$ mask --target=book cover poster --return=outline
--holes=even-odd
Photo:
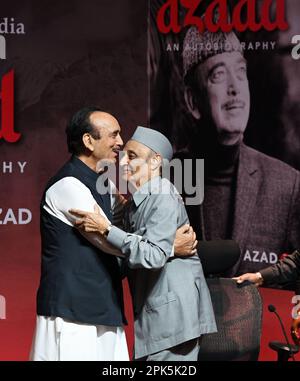
[[[300,247],[299,181],[300,157],[299,103],[300,97],[299,25],[300,5],[298,1],[242,1],[238,0],[218,1],[179,1],[152,0],[151,4],[149,45],[150,125],[170,137],[176,149],[176,156],[184,162],[188,159],[204,159],[204,202],[187,206],[190,218],[199,239],[214,240],[235,239],[242,250],[238,263],[224,272],[224,276],[233,276],[248,272],[255,272],[276,263],[284,254],[289,254]],[[199,175],[195,168],[191,177],[195,181]],[[287,287],[293,289],[294,285],[277,285],[273,287]]]

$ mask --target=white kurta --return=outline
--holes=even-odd
[[[112,327],[100,325],[96,326],[71,322],[61,318],[37,316],[37,323],[30,356],[30,360],[35,361],[128,361],[129,358],[125,333],[123,327]]]
[[[124,329],[121,327],[113,327],[101,325],[92,325],[69,321],[60,317],[53,317],[37,316],[36,327],[35,333],[33,339],[30,360],[35,361],[128,361],[129,359],[127,343]],[[62,179],[53,185],[47,190],[45,199],[46,203],[44,207],[46,211],[63,222],[69,225],[73,225],[75,218],[68,211],[73,208],[93,212],[96,201],[87,187],[77,179],[73,177],[67,177]],[[109,252],[105,246],[105,242],[96,233],[82,233],[93,245],[105,251]],[[112,195],[111,199],[113,204],[114,200]],[[116,254],[114,250],[110,254]],[[101,209],[101,214],[105,214]]]

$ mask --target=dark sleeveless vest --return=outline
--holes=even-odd
[[[98,325],[119,326],[127,323],[124,314],[122,284],[119,265],[116,257],[103,253],[91,244],[74,228],[64,223],[57,218],[49,214],[44,208],[46,191],[54,184],[65,177],[74,177],[83,183],[90,191],[109,219],[111,218],[110,194],[101,195],[97,192],[96,185],[98,174],[93,171],[74,155],[48,183],[41,202],[41,224],[42,258],[41,280],[37,295],[37,315],[60,317],[76,322]]]

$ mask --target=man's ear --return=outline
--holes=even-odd
[[[152,170],[156,170],[158,168],[162,165],[162,157],[158,154],[154,155],[151,159],[151,164]]]
[[[191,87],[186,86],[184,92],[184,96],[186,105],[189,111],[195,119],[199,120],[201,118],[201,114],[196,101],[195,97],[191,88]]]
[[[85,147],[92,152],[94,151],[94,146],[93,144],[91,135],[89,133],[85,133],[82,137],[82,140]]]

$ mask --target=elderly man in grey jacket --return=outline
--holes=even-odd
[[[134,355],[135,359],[151,361],[183,360],[196,361],[199,350],[199,339],[201,335],[217,331],[209,292],[198,255],[183,259],[174,256],[173,247],[176,231],[181,226],[189,222],[183,201],[174,186],[167,180],[160,176],[163,159],[171,160],[173,154],[172,147],[167,138],[157,131],[142,127],[138,127],[131,139],[125,146],[125,155],[121,161],[124,176],[134,189],[132,197],[126,208],[124,225],[125,231],[113,226],[99,214],[73,210],[74,214],[81,218],[75,222],[80,229],[97,232],[122,252],[129,269],[128,276],[133,298],[135,326],[135,346]]]

